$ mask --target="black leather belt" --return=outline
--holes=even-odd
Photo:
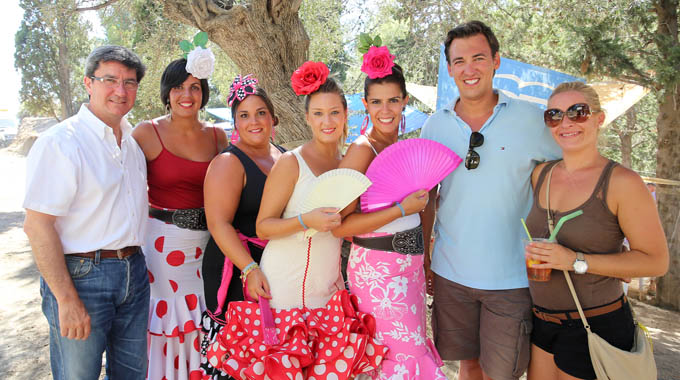
[[[149,216],[164,222],[173,224],[180,228],[194,230],[208,230],[204,208],[169,210],[165,210],[152,207],[149,207]]]
[[[408,255],[423,255],[424,250],[422,227],[420,225],[415,228],[395,233],[394,235],[389,235],[377,237],[370,237],[366,238],[358,237],[353,237],[353,244],[366,248],[376,250],[397,252],[398,253]]]

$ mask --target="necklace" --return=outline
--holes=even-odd
[[[566,167],[566,165],[563,160],[562,162],[561,160],[561,168],[565,174],[566,176],[567,182],[568,182],[570,187],[574,188],[578,188],[577,187],[573,180],[572,175]]]

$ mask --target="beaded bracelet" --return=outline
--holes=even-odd
[[[240,277],[242,281],[245,281],[249,273],[253,271],[255,269],[259,268],[259,265],[254,261],[253,261],[244,268],[241,272],[241,273]]]
[[[304,230],[308,230],[308,228],[305,224],[302,219],[302,214],[298,214],[297,218],[298,218],[299,223],[300,223]]]
[[[405,217],[406,216],[405,211],[403,207],[399,202],[395,202],[395,205],[400,209],[402,217]]]

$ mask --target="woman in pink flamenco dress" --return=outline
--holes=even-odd
[[[306,198],[318,175],[337,168],[341,158],[339,148],[347,135],[347,104],[341,89],[334,80],[328,77],[329,69],[322,62],[307,62],[293,74],[293,88],[298,95],[307,95],[305,105],[307,122],[312,129],[313,139],[302,146],[283,155],[275,164],[266,181],[256,225],[259,238],[268,240],[259,264],[269,287],[257,289],[250,297],[259,298],[260,305],[254,302],[230,302],[228,310],[228,322],[208,351],[208,360],[237,379],[282,379],[339,380],[355,378],[358,374],[374,371],[379,365],[387,349],[374,339],[375,323],[371,316],[357,311],[355,301],[344,288],[340,265],[341,239],[333,236],[329,231],[340,225],[341,220],[336,208],[318,208],[306,213],[301,212]],[[320,231],[310,238],[303,236],[308,227]],[[247,266],[243,273],[250,273]]]
[[[347,271],[350,292],[358,298],[358,307],[361,312],[372,314],[376,320],[376,338],[389,347],[389,351],[374,379],[447,379],[440,369],[442,362],[433,344],[426,334],[424,257],[419,212],[428,204],[428,191],[420,190],[409,195],[402,201],[389,208],[375,212],[363,214],[357,210],[357,200],[342,211],[344,218],[341,227],[333,230],[335,236],[354,236]],[[364,173],[375,157],[384,149],[397,141],[400,123],[404,123],[402,112],[408,101],[404,76],[399,65],[374,67],[374,60],[393,63],[394,58],[385,47],[372,47],[365,55],[362,70],[368,75],[365,81],[363,102],[368,114],[362,128],[362,134],[349,148],[340,166],[357,170]],[[364,135],[369,115],[373,125],[372,129]],[[392,239],[396,236],[403,244],[395,247]]]
[[[173,380],[200,379],[201,314],[205,309],[201,271],[202,255],[209,238],[203,208],[203,181],[211,159],[227,146],[227,137],[223,130],[209,126],[198,118],[199,110],[208,102],[209,92],[207,79],[199,79],[186,71],[187,59],[180,59],[170,63],[164,72],[161,81],[161,98],[170,114],[139,124],[132,133],[146,155],[148,176],[149,216],[143,249],[149,273],[151,296],[149,315],[148,357],[149,361],[147,378],[151,380]]]

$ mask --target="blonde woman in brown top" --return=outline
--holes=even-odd
[[[569,319],[569,312],[577,310],[561,270],[568,270],[592,330],[612,344],[622,349],[631,349],[634,327],[629,306],[623,294],[620,279],[625,278],[663,275],[667,271],[669,259],[666,240],[653,199],[638,174],[603,157],[597,150],[597,137],[605,119],[597,94],[591,87],[580,82],[570,82],[559,85],[549,99],[544,121],[563,152],[563,160],[541,164],[533,171],[534,204],[526,221],[533,237],[549,237],[548,214],[556,221],[563,216],[580,209],[584,214],[564,224],[557,237],[558,244],[532,243],[526,248],[526,258],[546,262],[532,267],[554,269],[548,282],[529,281],[534,310],[531,357],[528,373],[529,380],[544,379],[596,379],[588,352],[586,332],[579,318]],[[623,251],[622,243],[625,236],[630,241],[630,251]],[[549,182],[549,210],[546,210],[546,187]]]

